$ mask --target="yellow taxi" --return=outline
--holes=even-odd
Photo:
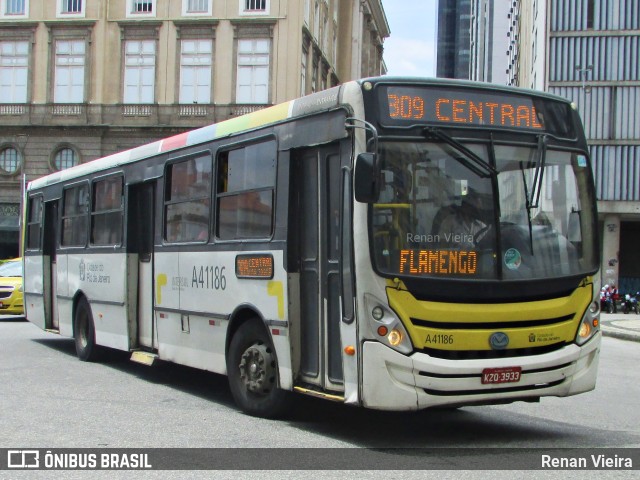
[[[21,257],[4,262],[0,267],[0,315],[21,315],[24,313],[23,300],[23,267]]]

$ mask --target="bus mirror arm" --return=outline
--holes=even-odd
[[[369,144],[373,143],[373,152],[362,152],[356,158],[354,175],[355,181],[354,186],[355,200],[364,203],[373,203],[377,201],[379,196],[380,184],[379,180],[380,176],[379,172],[378,155],[378,136],[376,128],[371,123],[352,117],[346,119],[346,128],[350,129],[361,128],[367,131],[371,136],[370,140],[367,144],[367,151]]]

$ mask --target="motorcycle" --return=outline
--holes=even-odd
[[[635,295],[626,294],[623,304],[623,311],[626,315],[630,312],[637,314],[640,314],[640,307],[638,304],[638,297],[640,296],[640,292],[636,292]]]

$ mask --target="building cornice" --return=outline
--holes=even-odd
[[[390,36],[390,29],[383,6],[381,0],[368,0],[367,4],[368,4],[370,11],[376,25],[379,34],[382,39],[386,38]]]

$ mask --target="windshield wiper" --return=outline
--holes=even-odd
[[[466,157],[466,159],[462,157],[453,157],[474,173],[482,178],[489,178],[498,174],[497,170],[486,161],[462,144],[446,133],[435,127],[427,127],[423,131],[446,143],[455,149]]]
[[[534,175],[530,198],[527,198],[527,208],[538,208],[541,194],[543,177],[546,159],[547,135],[538,135],[538,143]]]
[[[546,159],[547,136],[543,134],[538,136],[538,144],[536,153],[535,168],[530,192],[528,189],[524,172],[524,167],[521,163],[521,168],[523,180],[523,184],[525,193],[530,242],[530,246],[531,254],[534,255],[531,210],[535,208],[539,208],[540,199],[543,182],[544,171]]]

